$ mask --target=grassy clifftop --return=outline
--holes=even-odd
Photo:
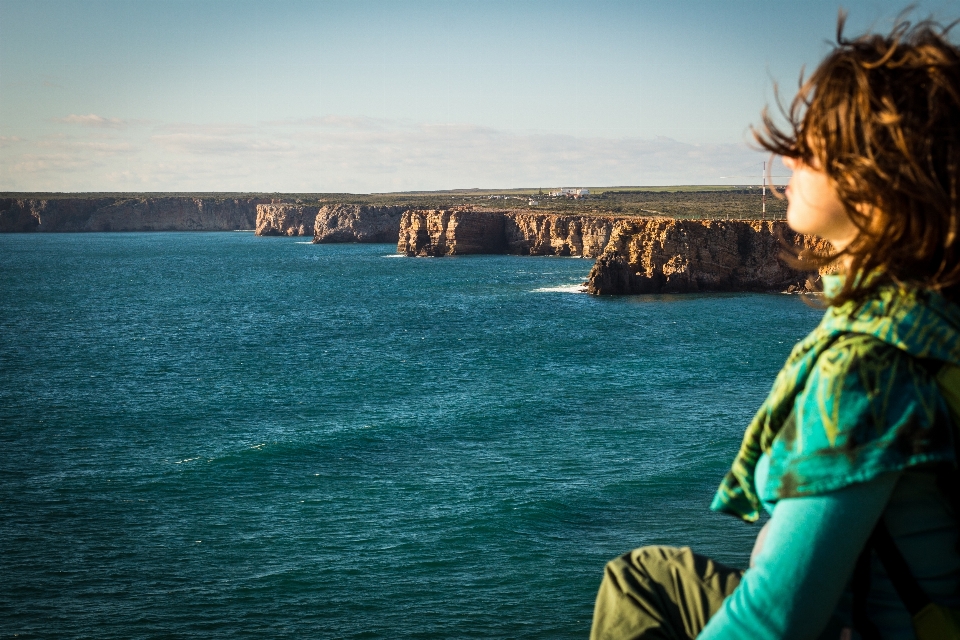
[[[373,194],[319,193],[161,192],[125,193],[112,192],[94,193],[0,193],[0,198],[58,200],[77,200],[103,198],[165,198],[174,197],[223,199],[254,198],[277,202],[311,205],[335,204],[385,205],[424,209],[443,209],[466,205],[485,209],[532,208],[546,212],[585,215],[661,216],[682,219],[761,219],[761,195],[759,187],[701,186],[675,186],[671,187],[622,187],[590,188],[590,195],[580,198],[550,197],[539,189],[485,190],[478,189],[423,192],[408,192]],[[766,219],[783,219],[786,209],[786,201],[775,198],[768,190]],[[530,199],[538,201],[537,205],[528,205]]]

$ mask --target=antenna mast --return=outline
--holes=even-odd
[[[762,171],[762,215],[761,219],[765,221],[766,205],[766,171],[765,167],[766,163],[764,160]]]

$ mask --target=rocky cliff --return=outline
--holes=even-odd
[[[261,204],[257,207],[256,234],[263,236],[285,235],[290,236],[313,236],[313,243],[337,243],[350,242],[373,243],[395,243],[399,235],[400,217],[407,208],[396,206],[361,205],[351,204],[335,204],[309,206],[300,204],[274,204]]]
[[[597,294],[674,293],[709,291],[800,291],[814,288],[810,272],[794,268],[784,258],[784,245],[797,249],[812,247],[821,251],[827,248],[823,241],[794,233],[783,221],[701,221],[652,218],[624,221],[618,225],[603,253],[593,267],[586,283],[588,291]]]
[[[410,211],[402,216],[397,251],[409,256],[437,256],[472,253],[497,253],[599,257],[587,281],[587,289],[594,294],[620,294],[639,293],[802,289],[806,287],[808,273],[790,266],[782,257],[783,242],[796,247],[810,246],[813,240],[794,233],[781,221],[708,221],[606,216],[563,216],[524,211],[478,211],[465,209]]]
[[[255,231],[257,236],[313,236],[315,221],[321,207],[298,204],[272,204],[259,204],[256,208],[256,220]]]
[[[548,255],[594,257],[599,256],[608,244],[615,227],[616,217],[552,215],[526,211],[505,210],[495,211],[459,208],[446,210],[419,210],[406,212],[401,220],[397,252],[412,256],[437,256],[474,253],[504,253],[524,255]]]
[[[321,207],[315,217],[313,243],[333,243],[350,242],[373,243],[396,243],[400,232],[401,216],[407,211],[406,207],[392,206],[337,204]]]
[[[500,211],[484,211],[465,209],[419,210],[404,212],[400,222],[398,252],[410,256],[438,256],[459,254],[508,253],[510,248],[505,231],[506,216]]]
[[[0,198],[0,232],[78,232],[101,231],[205,231],[253,229],[256,222],[256,206],[266,200],[262,198],[241,198],[163,196],[159,197],[107,197],[32,199]]]

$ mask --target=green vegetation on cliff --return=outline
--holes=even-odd
[[[681,219],[761,219],[762,197],[759,187],[705,186],[625,187],[589,187],[591,194],[581,198],[551,197],[546,194],[553,189],[482,190],[476,189],[423,192],[408,192],[373,194],[315,193],[229,193],[225,192],[191,193],[156,192],[132,193],[0,193],[0,198],[48,200],[114,198],[146,199],[175,197],[224,199],[255,198],[270,202],[321,206],[328,204],[384,205],[421,209],[446,209],[463,206],[485,209],[515,208],[576,215],[660,216]],[[786,201],[775,197],[768,189],[766,219],[781,219],[785,216]],[[528,204],[531,199],[537,201],[536,205]]]

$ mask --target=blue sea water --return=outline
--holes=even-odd
[[[757,528],[707,510],[712,494],[739,445],[741,434],[791,347],[816,324],[820,314],[792,296],[748,294],[599,298],[572,292],[592,263],[571,258],[483,256],[429,259],[397,258],[391,245],[313,245],[294,238],[258,238],[246,233],[0,235],[0,636],[33,637],[585,638],[604,561],[646,543],[686,545],[728,563],[744,566]]]

